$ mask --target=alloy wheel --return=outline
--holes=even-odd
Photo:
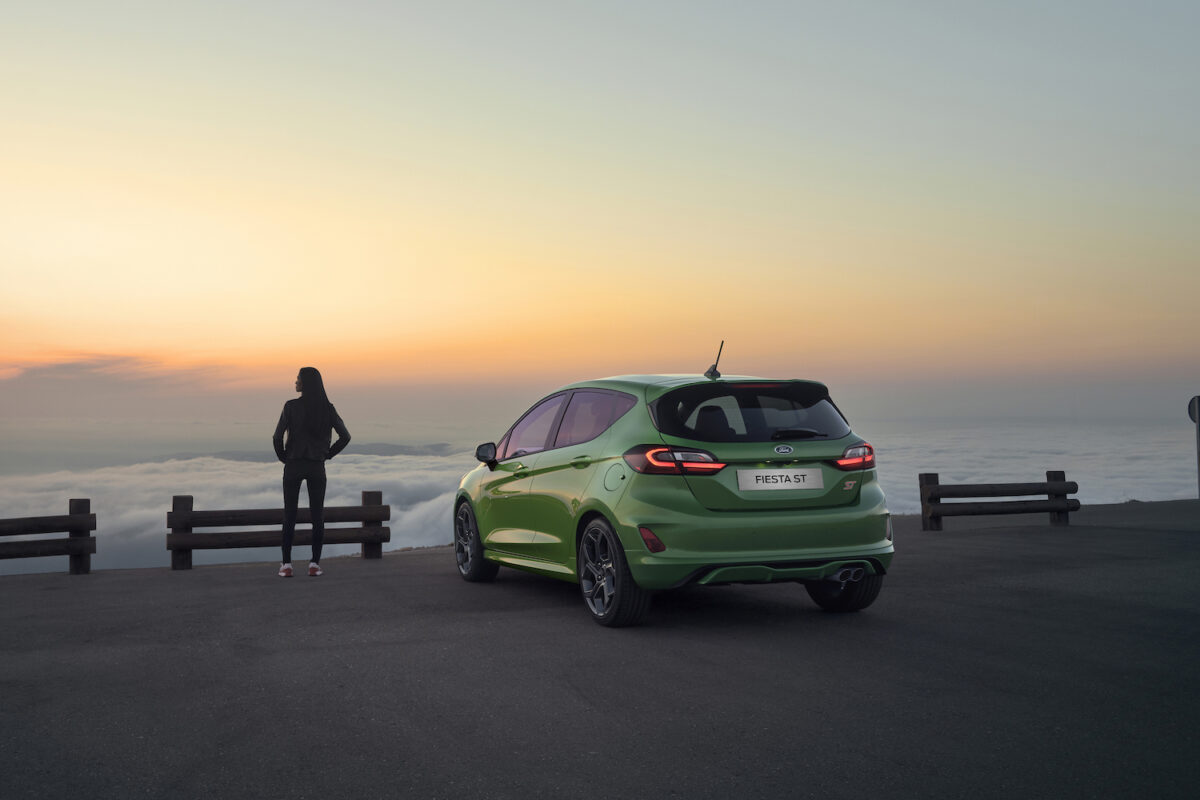
[[[458,509],[455,519],[455,554],[458,567],[461,574],[466,575],[471,571],[473,543],[475,535],[474,519],[469,507],[465,502]]]
[[[604,616],[611,607],[616,593],[616,568],[613,551],[614,545],[606,530],[592,527],[585,532],[581,548],[583,560],[580,576],[582,592],[586,603],[593,614],[598,617]]]

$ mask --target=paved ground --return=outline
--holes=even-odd
[[[61,574],[6,576],[0,580],[0,796],[4,798],[259,797],[439,798],[616,796],[629,798],[784,797],[1194,797],[1200,774],[1195,753],[1200,737],[1200,501],[1086,507],[1068,528],[1050,528],[1043,518],[948,519],[944,533],[922,533],[913,517],[898,520],[896,561],[877,604],[856,615],[822,614],[797,585],[709,588],[659,596],[647,626],[613,632],[589,621],[573,586],[505,570],[492,586],[460,582],[448,548],[388,554],[382,561],[331,560],[324,578],[275,579],[272,565],[105,571],[77,577]]]

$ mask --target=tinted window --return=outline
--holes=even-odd
[[[629,395],[614,392],[581,390],[574,392],[564,415],[562,423],[555,442],[555,447],[563,447],[590,441],[601,434],[634,405],[635,399]]]
[[[501,460],[536,453],[546,448],[552,426],[567,395],[557,395],[543,401],[534,407],[515,425],[506,438],[505,450],[497,457]]]
[[[719,442],[794,440],[814,438],[840,438],[851,432],[846,421],[829,398],[825,387],[816,383],[742,384],[714,383],[681,388],[665,395],[653,404],[657,427],[664,433],[702,441]]]

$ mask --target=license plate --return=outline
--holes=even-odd
[[[738,488],[743,491],[776,490],[823,490],[823,472],[818,469],[772,469],[750,470],[737,470]]]

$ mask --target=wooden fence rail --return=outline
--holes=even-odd
[[[942,531],[942,518],[948,516],[1041,513],[1049,512],[1051,525],[1069,525],[1069,512],[1079,510],[1081,502],[1066,496],[1078,492],[1078,483],[1066,480],[1063,471],[1047,471],[1045,483],[1009,483],[940,485],[938,473],[920,473],[919,478],[923,530]],[[1047,495],[1045,500],[1013,500],[965,503],[942,503],[941,499],[952,499],[990,497],[1021,497],[1030,495]]]
[[[167,528],[166,547],[171,552],[172,570],[192,569],[192,550],[258,547],[282,547],[282,529],[268,530],[196,532],[196,528],[243,526],[282,526],[284,509],[216,510],[193,510],[193,496],[174,496],[172,510],[167,515]],[[362,506],[330,507],[324,508],[324,544],[362,543],[362,558],[382,558],[382,544],[390,541],[390,528],[382,524],[390,518],[390,506],[383,505],[381,491],[362,491]],[[312,545],[312,529],[296,529],[293,543],[299,546]],[[297,514],[297,524],[311,524],[310,509],[300,508]],[[329,523],[360,522],[360,527],[328,528]]]
[[[91,565],[91,555],[96,552],[96,538],[89,533],[97,528],[96,515],[90,511],[90,499],[70,499],[68,515],[0,519],[0,536],[21,536],[51,533],[68,533],[68,538],[44,539],[29,539],[0,543],[0,558],[39,557],[69,555],[69,574],[89,574]]]

